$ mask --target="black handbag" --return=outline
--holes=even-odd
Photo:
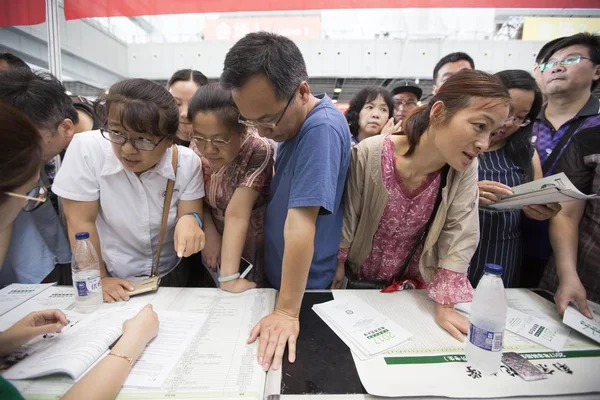
[[[442,200],[442,190],[446,185],[449,166],[445,164],[440,173],[440,183],[437,194],[435,205],[430,217],[423,230],[411,248],[407,256],[402,263],[402,265],[397,273],[390,279],[386,281],[378,281],[360,280],[356,274],[352,270],[347,261],[345,264],[345,269],[347,281],[346,289],[374,289],[381,290],[389,286],[395,282],[400,282],[417,250],[426,238]]]

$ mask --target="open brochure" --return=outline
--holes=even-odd
[[[46,343],[7,371],[2,375],[7,379],[26,379],[59,373],[65,374],[76,380],[107,351],[110,345],[116,341],[121,334],[123,322],[137,314],[140,308],[130,308],[117,313],[107,311],[94,313],[80,320],[73,326],[58,334],[44,335],[43,339]]]
[[[78,378],[83,376],[108,353],[107,349],[120,337],[123,321],[131,317],[144,305],[150,303],[158,314],[160,323],[158,335],[146,348],[133,367],[120,393],[122,398],[151,399],[172,397],[183,398],[242,398],[258,400],[281,392],[281,369],[265,372],[256,360],[258,340],[249,346],[246,342],[250,331],[261,318],[273,311],[277,292],[272,289],[256,289],[237,294],[209,288],[181,288],[161,287],[158,291],[134,297],[127,302],[103,304],[99,310],[78,320],[71,311],[74,297],[65,300],[62,291],[73,291],[73,287],[51,287],[8,313],[12,321],[35,309],[43,309],[51,305],[66,312],[72,326],[53,338],[40,338],[42,345],[31,343],[24,347],[36,347],[2,374],[27,398],[61,398]],[[55,302],[60,297],[61,303]]]
[[[512,209],[518,209],[528,205],[556,203],[566,202],[581,199],[581,200],[598,199],[600,196],[596,195],[587,195],[579,191],[568,178],[564,173],[560,173],[521,185],[512,188],[513,194],[509,196],[505,196],[499,201],[486,207],[499,210]]]

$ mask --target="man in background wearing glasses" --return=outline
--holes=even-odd
[[[569,144],[581,131],[600,126],[600,101],[590,93],[600,84],[600,36],[588,33],[580,33],[558,40],[546,50],[542,62],[538,64],[542,93],[547,97],[547,102],[532,125],[532,141],[540,157],[544,176],[549,176],[558,172],[556,168]],[[536,274],[535,278],[539,281],[552,252],[548,231],[548,222],[541,222],[524,219],[525,256],[524,263],[528,274]],[[556,298],[561,301],[567,298],[583,304],[581,283],[573,278],[578,275],[572,260],[567,263],[569,272],[562,275],[567,277],[562,283]],[[561,220],[563,216],[573,214],[571,208],[578,202],[564,203],[561,213],[552,220]],[[560,229],[563,238],[577,238],[578,230],[566,226]],[[556,259],[563,258],[565,254],[562,248],[554,250]],[[562,246],[577,245],[577,240],[562,240]],[[545,286],[557,288],[549,283]],[[557,281],[555,273],[552,280]],[[599,271],[597,264],[594,268]]]
[[[74,133],[74,126],[78,121],[78,115],[65,91],[64,86],[52,75],[45,73],[35,73],[22,67],[0,73],[0,99],[20,110],[31,120],[38,130],[43,140],[43,157],[46,164],[42,170],[40,186],[27,195],[31,198],[45,198],[56,171],[51,161],[67,147]],[[13,283],[40,283],[52,272],[54,282],[60,275],[70,277],[71,250],[66,235],[57,213],[56,204],[51,201],[45,202],[30,200],[14,221],[10,245],[0,273],[0,287]],[[59,274],[59,269],[65,273]]]
[[[265,256],[265,272],[270,283],[280,291],[275,311],[261,320],[251,332],[250,342],[259,337],[258,362],[266,370],[280,368],[284,351],[287,345],[289,362],[294,362],[296,353],[296,341],[299,331],[298,317],[305,288],[324,289],[330,286],[336,270],[336,257],[340,241],[343,215],[342,198],[350,157],[350,132],[345,118],[326,95],[314,96],[310,90],[304,59],[299,49],[291,40],[279,35],[263,32],[249,34],[236,43],[226,55],[221,81],[222,86],[231,91],[234,100],[240,112],[239,122],[256,128],[261,136],[280,142],[264,223]],[[242,282],[237,287],[244,287]]]

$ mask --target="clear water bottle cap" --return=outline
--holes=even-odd
[[[502,275],[503,271],[503,267],[499,265],[493,264],[486,264],[484,268],[484,270],[487,274],[488,273],[495,275]]]
[[[87,232],[79,232],[78,234],[77,232],[75,236],[76,240],[82,240],[89,239],[89,233]]]

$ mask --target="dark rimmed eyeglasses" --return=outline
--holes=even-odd
[[[296,94],[297,90],[291,95],[288,101],[279,118],[276,122],[262,122],[254,120],[249,120],[244,118],[240,113],[238,117],[238,122],[241,124],[252,127],[262,127],[271,129],[275,129],[281,121],[290,105]]]
[[[162,138],[157,142],[149,140],[144,138],[132,139],[119,132],[116,132],[106,128],[101,128],[100,130],[103,137],[113,143],[123,146],[127,142],[131,143],[132,146],[138,150],[143,151],[151,151],[155,149],[166,137],[166,136]]]

